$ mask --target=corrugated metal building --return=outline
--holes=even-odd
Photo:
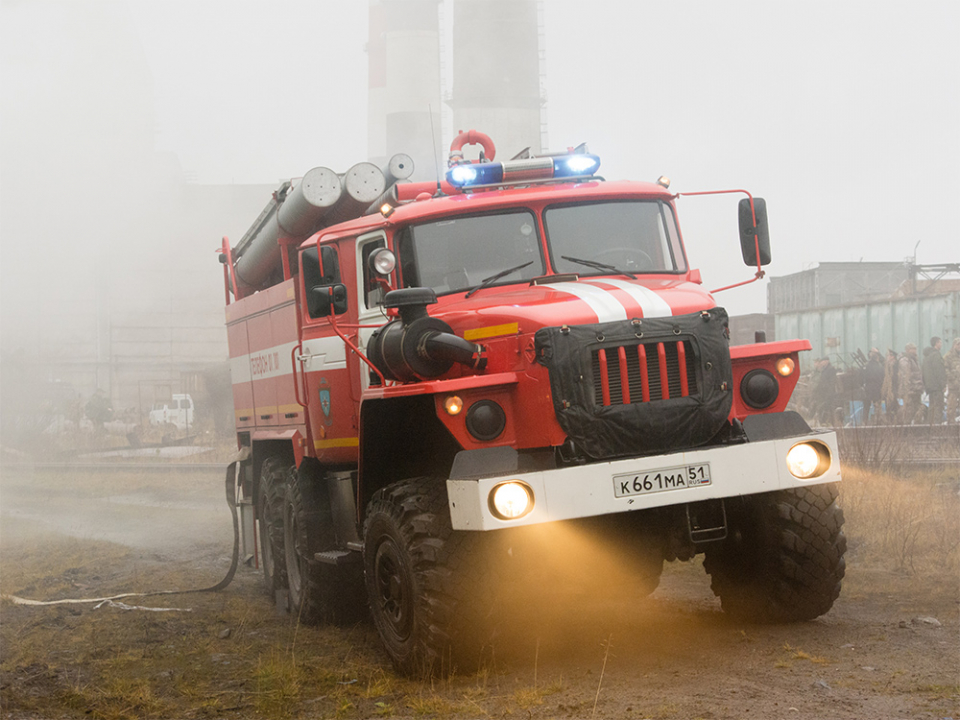
[[[911,276],[911,264],[904,262],[824,262],[814,268],[780,277],[771,277],[767,289],[767,312],[773,314],[819,308],[861,303],[888,298]]]
[[[810,339],[814,353],[805,353],[800,364],[805,371],[812,358],[827,355],[840,361],[841,366],[851,364],[852,354],[859,349],[866,355],[871,347],[876,347],[884,352],[889,348],[901,353],[908,342],[914,343],[921,349],[927,346],[932,335],[943,338],[945,348],[949,348],[953,338],[960,337],[960,292],[951,292],[943,295],[911,297],[867,304],[776,314],[775,319],[777,338],[796,337]]]

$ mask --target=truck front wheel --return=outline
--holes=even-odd
[[[828,612],[839,595],[845,567],[846,540],[842,530],[843,513],[837,502],[838,488],[835,483],[747,496],[734,503],[728,501],[728,536],[726,540],[706,545],[704,566],[712,579],[711,588],[721,601],[722,610],[734,617],[757,622],[793,622],[810,620]]]
[[[415,478],[388,486],[378,491],[369,504],[364,529],[364,558],[367,593],[372,617],[381,639],[396,668],[408,676],[427,676],[476,667],[481,657],[485,624],[479,621],[479,608],[484,606],[483,566],[478,533],[456,532],[451,529],[445,481],[438,478]]]

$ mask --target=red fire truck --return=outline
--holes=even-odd
[[[608,527],[637,560],[637,594],[653,592],[665,561],[703,556],[724,612],[762,622],[801,621],[827,613],[840,591],[846,543],[837,498],[840,470],[834,433],[813,431],[787,404],[798,378],[798,353],[811,347],[802,339],[729,347],[728,319],[687,259],[676,211],[678,198],[667,182],[607,182],[596,174],[601,160],[581,146],[566,152],[497,162],[492,139],[471,130],[455,140],[445,180],[433,183],[409,182],[411,158],[395,155],[386,171],[364,162],[343,174],[317,167],[295,183],[284,183],[240,243],[221,245],[239,455],[237,478],[247,560],[262,565],[266,587],[304,621],[351,622],[367,608],[394,665],[404,673],[440,671],[477,664],[497,598],[495,578],[537,567],[519,551],[524,529],[559,522]],[[758,279],[770,258],[766,205],[737,189],[741,252]],[[482,145],[479,161],[463,161],[464,145]]]

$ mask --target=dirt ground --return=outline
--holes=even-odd
[[[5,718],[354,717],[573,718],[838,718],[960,718],[960,590],[957,481],[942,472],[931,478],[895,480],[857,475],[843,490],[850,546],[844,591],[831,612],[816,621],[793,625],[743,625],[723,616],[699,561],[667,565],[660,588],[646,600],[595,588],[566,603],[533,609],[539,629],[500,649],[493,665],[477,673],[422,683],[395,676],[369,622],[347,628],[307,627],[278,612],[264,592],[257,570],[242,567],[231,585],[221,593],[132,597],[110,602],[26,607],[5,599],[0,608],[0,714]],[[219,580],[231,562],[232,528],[220,471],[169,474],[57,472],[4,467],[0,476],[0,584],[3,594],[38,600],[100,598],[119,593],[204,587]]]

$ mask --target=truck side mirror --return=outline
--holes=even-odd
[[[312,286],[308,303],[308,310],[311,317],[325,317],[331,314],[340,315],[348,310],[348,298],[346,286],[340,282],[336,284]]]
[[[744,263],[749,266],[757,266],[757,248],[760,254],[759,265],[768,265],[771,261],[769,232],[765,200],[761,198],[753,198],[753,203],[756,220],[756,226],[754,226],[749,197],[740,200],[738,209],[740,238],[742,255]]]

